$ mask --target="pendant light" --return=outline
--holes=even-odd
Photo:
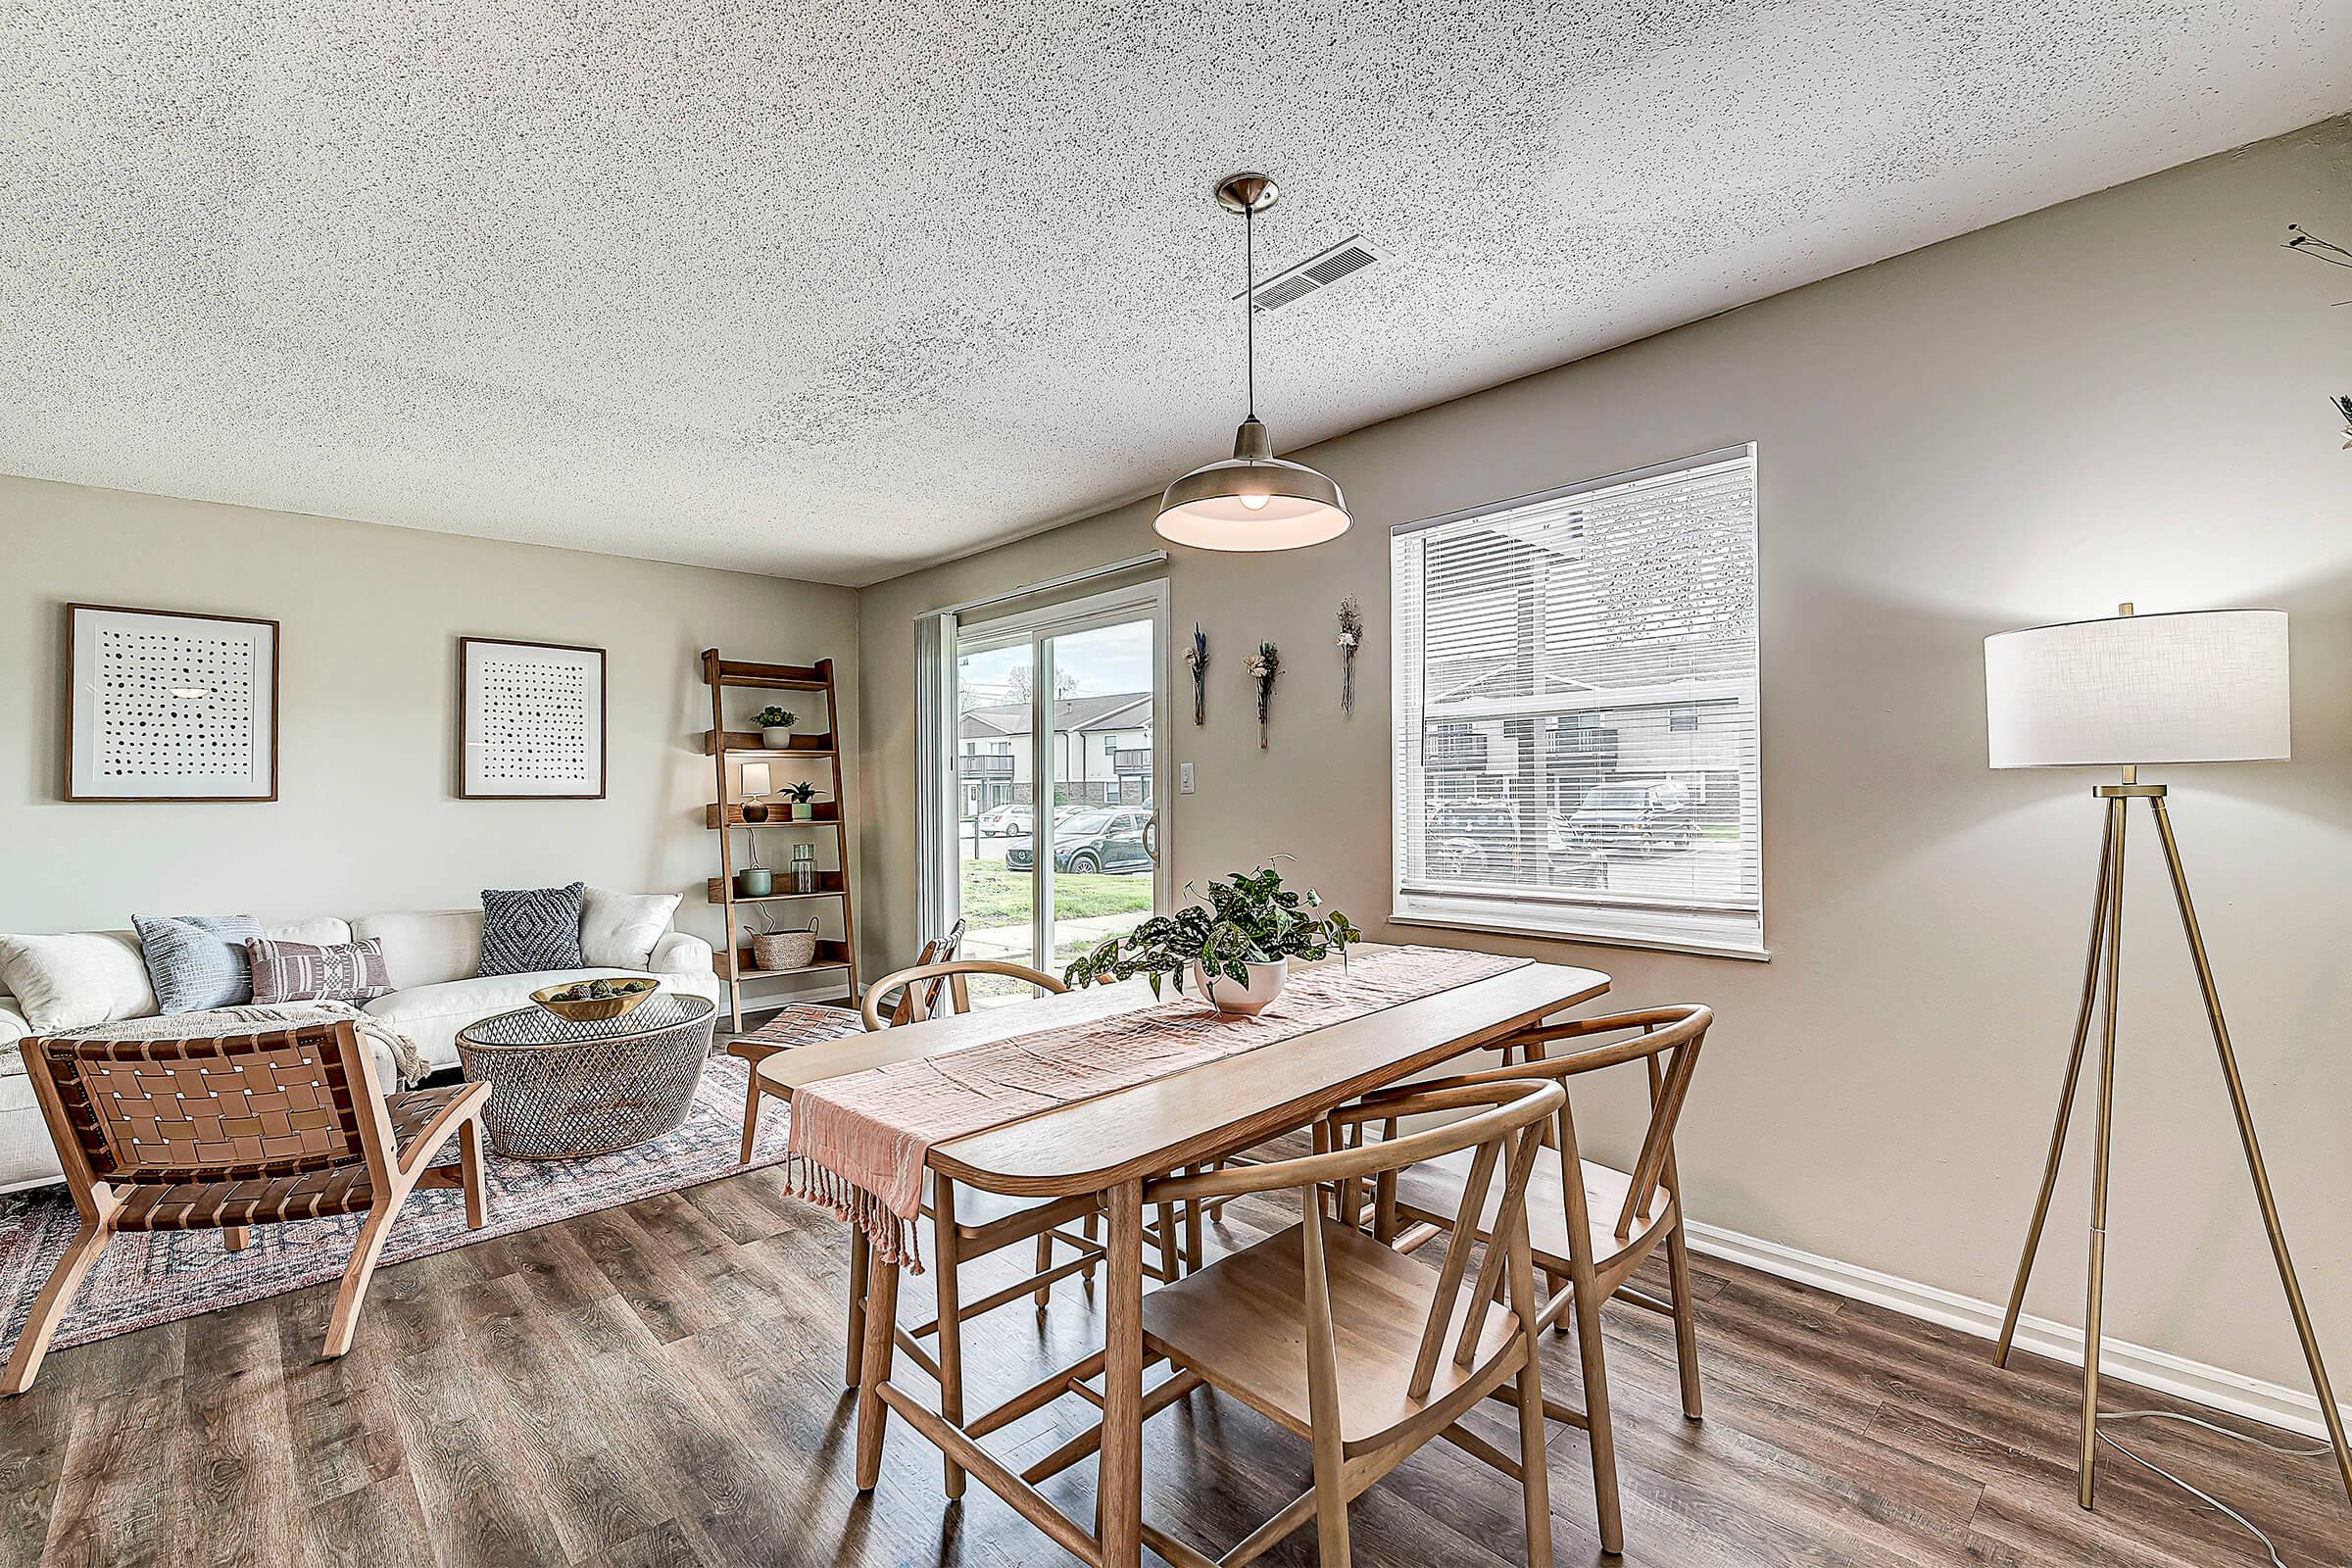
[[[1273,458],[1269,432],[1254,414],[1254,217],[1276,203],[1277,185],[1261,172],[1242,172],[1227,177],[1215,189],[1220,206],[1245,218],[1247,418],[1238,428],[1233,459],[1213,463],[1183,475],[1165,490],[1154,523],[1155,532],[1173,542],[1207,550],[1242,552],[1288,550],[1319,544],[1346,532],[1350,519],[1339,485],[1312,467]]]

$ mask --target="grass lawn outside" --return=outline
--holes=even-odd
[[[1002,860],[966,859],[961,862],[961,914],[972,927],[1002,926],[1025,921],[1032,913],[1033,891],[1030,871],[1008,869]],[[1127,913],[1149,914],[1152,901],[1152,878],[1150,874],[1110,875],[1076,875],[1061,872],[1054,877],[1054,902],[1057,920]]]

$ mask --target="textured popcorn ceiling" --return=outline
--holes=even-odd
[[[1286,191],[1259,233],[1266,271],[1360,231],[1390,260],[1261,323],[1260,409],[1287,449],[2343,110],[2352,99],[2352,14],[2341,0],[1834,0],[1805,3],[1037,3],[808,5],[713,0],[228,5],[212,0],[15,0],[0,7],[0,471],[765,572],[862,582],[1136,495],[1226,451],[1239,412],[1239,225],[1208,201],[1216,175],[1263,166]]]

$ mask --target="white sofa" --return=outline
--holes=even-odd
[[[724,989],[713,968],[711,945],[698,937],[668,929],[658,941],[643,971],[605,967],[488,976],[478,974],[482,912],[476,910],[406,911],[345,919],[324,916],[264,927],[270,939],[326,945],[375,938],[382,942],[388,978],[399,989],[364,1004],[366,1010],[414,1042],[429,1069],[457,1066],[456,1035],[466,1024],[529,1004],[530,992],[560,983],[637,972],[654,975],[664,988],[719,1001]],[[0,1191],[57,1180],[62,1174],[48,1133],[34,1102],[17,1043],[31,1030],[14,996],[0,989]],[[134,999],[110,1009],[116,1018],[155,1013],[151,993],[141,1007]],[[138,951],[134,932],[108,932],[112,936]]]

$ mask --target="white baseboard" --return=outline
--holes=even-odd
[[[2004,1306],[1691,1220],[1687,1229],[1691,1250],[1763,1272],[1993,1341],[1998,1337]],[[2313,1394],[2191,1360],[2164,1351],[2106,1338],[2101,1374],[2325,1441],[2327,1435],[2317,1397]],[[2083,1333],[2078,1328],[2028,1315],[2020,1317],[2016,1347],[2078,1367],[2083,1360]],[[2348,1422],[2352,1422],[2352,1406],[2339,1406]]]

